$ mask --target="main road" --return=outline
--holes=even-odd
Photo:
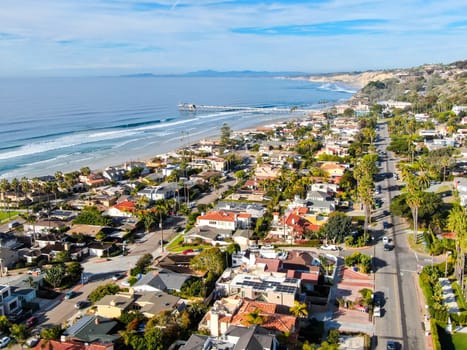
[[[410,249],[407,238],[408,232],[407,227],[401,219],[390,214],[389,207],[392,198],[399,194],[398,181],[392,176],[396,171],[396,161],[391,151],[385,154],[389,139],[387,123],[379,123],[379,135],[380,141],[377,146],[383,155],[381,161],[383,180],[379,182],[382,189],[381,197],[383,201],[383,206],[376,215],[378,219],[376,228],[380,238],[387,235],[395,249],[384,251],[382,242],[375,244],[373,252],[375,269],[375,291],[384,293],[385,298],[384,305],[384,312],[381,318],[375,318],[375,330],[378,341],[377,349],[385,349],[387,340],[394,340],[400,343],[403,349],[418,350],[427,349],[426,337],[422,328],[423,309],[419,295],[417,267],[421,263],[417,255]],[[387,222],[389,227],[385,229],[381,226],[383,221]]]

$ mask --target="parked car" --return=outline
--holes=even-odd
[[[70,291],[66,293],[64,297],[64,299],[69,300],[67,299],[71,299],[76,296],[76,293],[74,291]]]
[[[14,222],[10,222],[8,225],[9,229],[13,229],[21,225],[18,221],[12,221]]]
[[[386,236],[384,236],[382,240],[383,242],[383,244],[389,244],[389,238]]]
[[[381,307],[379,306],[375,306],[373,313],[373,316],[376,317],[381,317]]]
[[[192,249],[189,249],[185,250],[181,253],[184,255],[190,255],[194,253],[194,250]]]
[[[87,307],[89,304],[89,302],[83,300],[81,301],[76,302],[75,306],[73,306],[77,309],[81,309]]]
[[[36,346],[40,340],[40,337],[34,336],[29,338],[28,338],[25,343],[29,348],[32,348]]]
[[[34,316],[31,317],[26,320],[26,325],[28,328],[33,326],[37,324],[38,322],[38,318]]]
[[[383,229],[388,229],[389,227],[389,223],[387,221],[383,221]]]
[[[10,343],[11,339],[10,337],[6,336],[5,336],[0,339],[0,348],[4,348],[5,347]]]
[[[389,350],[397,350],[398,347],[396,342],[392,340],[388,340],[387,343],[386,349]]]
[[[113,281],[117,281],[123,277],[121,274],[117,273],[113,275],[112,278]]]
[[[391,251],[393,247],[389,244],[384,244],[384,251]]]
[[[336,251],[338,250],[337,246],[333,245],[323,245],[319,248],[322,250]]]

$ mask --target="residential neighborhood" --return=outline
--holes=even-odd
[[[396,343],[399,349],[439,349],[441,337],[460,337],[467,333],[467,284],[465,280],[467,181],[466,106],[460,105],[441,111],[428,107],[421,113],[407,101],[375,101],[358,96],[360,100],[261,128],[234,131],[225,123],[217,140],[204,140],[144,162],[136,161],[97,170],[85,167],[80,170],[29,179],[0,180],[0,331],[13,346],[40,349],[181,349],[382,349]]]

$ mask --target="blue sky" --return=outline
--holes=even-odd
[[[133,0],[2,0],[0,11],[0,76],[100,75],[142,72],[165,73],[179,73],[206,69],[229,70],[299,71],[312,73],[408,67],[426,63],[446,63],[467,58],[467,4],[465,0],[422,1],[418,0],[282,0],[272,1],[250,0]]]

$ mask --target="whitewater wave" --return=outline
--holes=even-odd
[[[357,92],[357,90],[351,89],[345,86],[340,85],[340,84],[328,82],[329,83],[324,83],[319,86],[318,89],[329,91],[338,92],[349,93],[353,94]]]

